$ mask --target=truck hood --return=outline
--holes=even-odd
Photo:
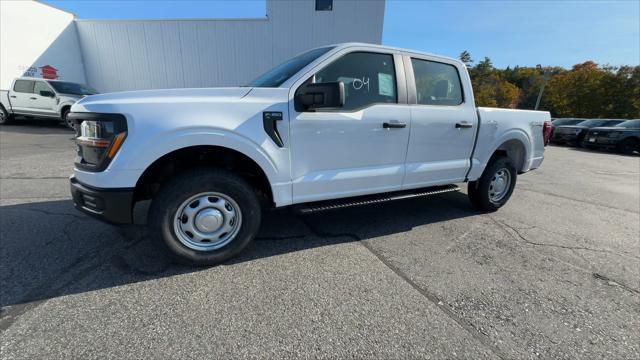
[[[230,100],[237,100],[243,97],[251,91],[252,87],[230,87],[228,88],[211,88],[189,89],[171,89],[153,90],[131,91],[99,94],[88,96],[83,98],[74,105],[72,111],[92,111],[85,108],[94,105],[116,105],[149,103],[179,103],[198,102],[205,99],[221,101]]]
[[[608,131],[606,132],[617,131],[621,132],[628,131],[639,131],[640,129],[634,128],[617,127],[613,126],[615,127],[597,127],[589,129],[593,132],[594,131]]]
[[[573,125],[563,125],[555,127],[558,129],[587,129],[589,128],[585,126]]]
[[[78,99],[88,96],[86,95],[71,94],[65,93],[59,93],[60,98],[61,97],[72,98]]]

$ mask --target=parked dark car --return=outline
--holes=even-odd
[[[623,122],[625,120],[597,119],[590,120],[585,120],[575,125],[567,125],[557,126],[553,132],[551,139],[551,143],[562,144],[569,144],[579,146],[581,145],[589,129],[596,127],[613,126]]]
[[[632,154],[635,152],[640,152],[640,118],[623,122],[611,127],[597,127],[589,130],[582,143],[585,148],[601,148],[612,149],[627,154]]]
[[[551,135],[552,137],[555,128],[559,126],[570,125],[575,125],[588,119],[570,118],[555,118],[557,119],[552,119],[551,126]]]

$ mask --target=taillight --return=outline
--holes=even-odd
[[[544,122],[543,129],[543,133],[544,145],[547,146],[551,137],[552,129],[552,125],[551,121],[548,121],[548,120]]]
[[[121,147],[127,133],[126,119],[122,115],[116,114],[82,113],[72,113],[67,116],[75,122],[76,132],[77,158],[76,156],[75,166],[83,170],[94,171],[101,171],[105,169]]]

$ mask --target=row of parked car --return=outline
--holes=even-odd
[[[640,119],[627,120],[621,119],[587,119],[565,118],[560,118],[556,119],[552,119],[551,135],[550,142],[557,144],[567,144],[592,149],[600,148],[617,151],[626,154],[640,153]]]

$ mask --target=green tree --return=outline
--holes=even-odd
[[[520,94],[520,89],[516,86],[505,80],[501,71],[494,68],[490,59],[486,57],[470,70],[469,70],[474,90],[475,101],[477,106],[512,108],[516,108]]]
[[[459,59],[469,68],[473,66],[473,60],[470,53],[469,52],[465,50],[459,55]]]
[[[569,70],[560,67],[542,68],[514,66],[503,69],[495,69],[490,58],[486,57],[474,66],[469,68],[477,106],[504,107],[526,109],[533,109],[540,90],[545,80],[543,72],[547,72],[549,76],[539,109],[550,111],[554,117],[613,118],[640,118],[640,66],[628,66],[614,67],[606,65],[602,66],[590,61],[575,65]]]

